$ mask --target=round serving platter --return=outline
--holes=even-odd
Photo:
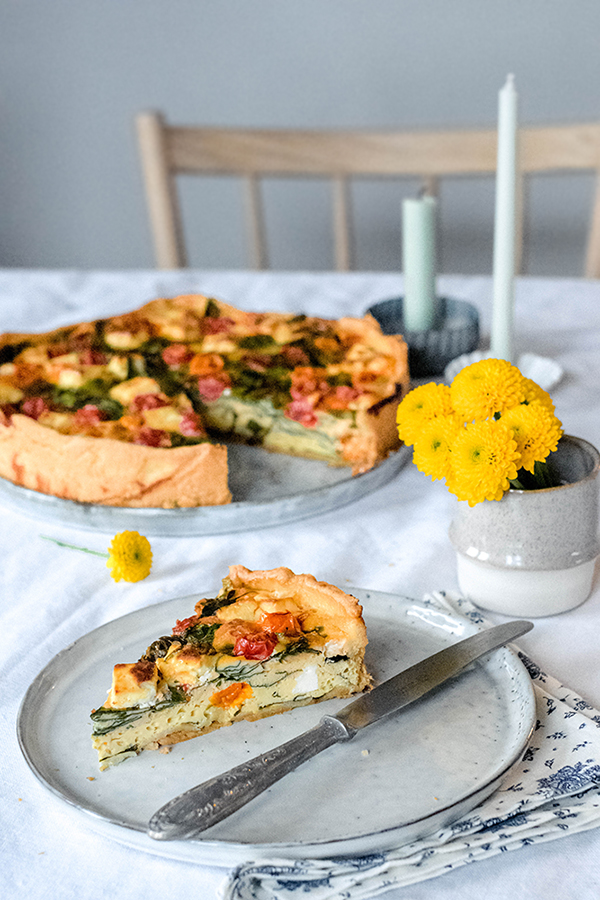
[[[488,654],[454,679],[407,708],[361,731],[353,740],[334,746],[294,771],[228,819],[206,832],[202,839],[169,842],[155,841],[145,833],[151,815],[170,799],[201,782],[274,747],[314,726],[324,714],[338,711],[348,700],[331,700],[254,722],[241,722],[176,746],[166,755],[148,751],[100,774],[91,741],[89,713],[105,698],[114,662],[135,659],[157,635],[168,633],[176,619],[187,616],[196,598],[186,597],[147,607],[100,627],[59,653],[34,680],[22,702],[17,725],[20,747],[35,776],[87,826],[118,841],[166,857],[230,866],[258,858],[326,858],[369,853],[400,846],[456,821],[493,792],[509,768],[523,755],[535,722],[535,702],[530,677],[515,653],[506,647]],[[369,635],[366,663],[376,683],[477,630],[473,623],[402,596],[350,588],[362,604]]]
[[[193,536],[230,533],[283,524],[333,510],[359,499],[391,481],[410,458],[411,450],[404,445],[375,467],[362,474],[353,477],[348,467],[332,467],[323,462],[267,452],[260,448],[232,443],[228,448],[229,484],[233,499],[228,505],[175,509],[114,507],[62,499],[22,487],[0,478],[0,504],[38,519],[71,525],[86,530],[113,532],[130,529],[139,531],[148,536]]]

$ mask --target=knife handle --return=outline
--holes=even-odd
[[[335,743],[350,739],[355,733],[333,717],[324,716],[316,726],[285,743],[197,786],[173,799],[158,810],[150,820],[147,831],[149,836],[157,840],[187,839],[196,835],[227,817],[306,761]]]

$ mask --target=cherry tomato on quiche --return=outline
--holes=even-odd
[[[162,351],[162,356],[163,360],[167,365],[175,367],[190,360],[194,354],[192,350],[185,344],[171,344]]]
[[[182,620],[177,620],[172,630],[172,634],[178,635],[183,634],[187,629],[191,627],[197,623],[199,619],[198,615],[193,615],[193,616],[186,618]]]
[[[49,408],[43,398],[36,396],[37,397],[32,397],[23,401],[21,408],[22,413],[27,416],[36,420],[45,412],[49,411]]]
[[[293,635],[298,635],[302,633],[302,629],[296,616],[289,612],[284,612],[280,613],[267,613],[262,616],[261,622],[266,631],[278,634]]]
[[[86,404],[76,411],[74,419],[76,425],[81,426],[92,426],[100,424],[100,422],[107,418],[106,414],[98,407],[93,404]]]
[[[261,661],[267,659],[272,653],[278,641],[276,634],[266,632],[257,632],[239,636],[234,644],[233,656],[242,656],[247,659],[257,660]]]

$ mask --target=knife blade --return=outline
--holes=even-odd
[[[486,629],[443,649],[402,671],[353,701],[334,715],[325,715],[315,727],[267,752],[239,765],[184,792],[161,807],[150,819],[147,830],[148,835],[155,840],[176,840],[193,838],[232,814],[296,768],[333,744],[352,739],[359,730],[411,704],[462,671],[475,660],[530,631],[534,624],[524,620],[517,620]]]

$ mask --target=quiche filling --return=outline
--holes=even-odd
[[[372,317],[333,320],[290,314],[245,312],[217,300],[196,294],[152,301],[135,312],[59,329],[47,335],[0,335],[0,476],[43,491],[20,454],[31,439],[31,427],[23,425],[22,416],[66,438],[80,437],[116,441],[139,447],[137,459],[151,459],[153,450],[192,447],[225,439],[255,444],[272,451],[324,460],[330,464],[351,466],[354,473],[366,471],[399,445],[394,420],[396,405],[408,385],[407,348],[400,336],[384,336]],[[162,505],[204,505],[174,497]],[[39,446],[49,442],[37,435]],[[85,496],[74,499],[104,501]]]
[[[176,743],[242,719],[253,720],[333,697],[346,697],[367,687],[370,680],[363,663],[366,635],[361,608],[355,598],[308,575],[296,575],[286,568],[254,573],[242,566],[232,566],[217,597],[199,600],[191,617],[176,622],[171,634],[156,639],[136,663],[116,664],[107,701],[91,714],[93,725],[93,744],[98,753],[101,770],[141,751]]]

